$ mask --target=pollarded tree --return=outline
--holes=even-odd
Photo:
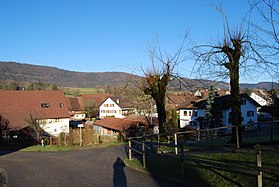
[[[253,38],[250,37],[249,30],[244,24],[241,24],[240,28],[233,30],[230,28],[226,17],[224,12],[220,9],[219,9],[222,14],[225,21],[224,24],[224,35],[221,40],[212,45],[199,45],[193,48],[193,52],[196,58],[196,63],[193,70],[200,73],[211,77],[216,76],[224,78],[229,78],[230,82],[231,102],[230,104],[231,108],[231,119],[232,125],[238,126],[242,124],[241,115],[240,90],[239,82],[240,78],[240,72],[246,73],[257,72],[256,69],[261,68],[268,67],[269,63],[264,60],[261,56],[255,49],[252,44]],[[234,127],[233,131],[231,141],[236,143],[236,132]],[[242,131],[239,127],[240,142],[241,140],[241,135]],[[242,22],[245,23],[245,20]]]
[[[181,63],[186,61],[186,58],[183,56],[186,51],[184,45],[188,34],[185,34],[182,43],[173,55],[166,52],[164,56],[157,40],[148,50],[148,54],[150,58],[151,62],[151,68],[146,70],[141,69],[144,74],[143,82],[141,88],[144,92],[146,94],[150,96],[154,99],[156,106],[158,115],[159,129],[160,133],[165,132],[166,128],[166,119],[167,121],[165,99],[168,85],[170,81],[174,78],[178,78],[178,76],[175,72],[175,68]]]

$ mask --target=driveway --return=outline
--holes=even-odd
[[[133,187],[150,186],[169,186],[173,187],[182,185],[176,183],[168,180],[139,172],[125,166],[122,162],[123,158],[127,158],[124,148],[121,146],[113,146],[115,147],[103,148],[99,148],[87,150],[60,152],[14,152],[0,156],[0,168],[2,168],[6,171],[7,177],[7,186],[26,186],[30,187],[34,186],[38,187],[51,186],[51,187],[60,186],[68,187],[73,186],[81,186],[124,187],[129,186]]]

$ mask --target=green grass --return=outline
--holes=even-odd
[[[188,156],[183,165],[184,169],[184,177],[182,174],[182,165],[180,160],[168,157],[158,156],[156,155],[148,156],[146,162],[147,167],[143,168],[141,164],[141,159],[125,160],[126,164],[134,168],[152,173],[169,178],[177,179],[186,183],[189,183],[195,186],[218,186],[222,187],[231,186],[257,186],[257,176],[243,173],[243,168],[256,169],[256,154],[244,153],[235,153],[231,152],[229,153],[218,153],[196,154]],[[279,186],[278,178],[279,176],[279,164],[278,153],[274,152],[262,151],[262,158],[263,168],[266,170],[271,171],[272,175],[264,171],[263,186]],[[230,168],[236,168],[234,170]]]
[[[76,147],[72,146],[47,146],[43,147],[39,145],[34,145],[36,146],[32,146],[25,148],[19,150],[22,151],[27,151],[42,152],[57,151],[66,151],[70,150],[77,149]]]
[[[64,87],[63,89],[66,94],[66,95],[71,96],[81,95],[86,94],[90,94],[105,93],[105,90],[101,88],[80,88],[68,87]]]
[[[124,142],[119,142],[113,141],[111,142],[104,143],[100,144],[97,144],[85,146],[74,145],[72,146],[61,146],[55,145],[42,147],[41,145],[35,145],[26,147],[18,146],[2,146],[1,145],[0,150],[11,151],[24,151],[43,152],[49,152],[62,151],[79,150],[90,149],[99,148],[103,148],[111,146],[125,145],[128,143]]]

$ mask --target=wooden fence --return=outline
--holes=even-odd
[[[137,153],[137,154],[141,155],[142,162],[144,169],[146,166],[146,154],[161,154],[160,146],[165,146],[174,148],[174,154],[169,154],[165,156],[170,156],[181,161],[181,173],[184,177],[184,160],[191,160],[199,164],[203,164],[213,168],[217,168],[230,171],[234,171],[238,172],[240,171],[244,174],[248,174],[252,175],[257,176],[258,187],[262,187],[262,180],[263,174],[261,156],[261,146],[257,145],[252,153],[256,156],[257,160],[256,162],[257,168],[246,168],[236,167],[228,169],[228,165],[224,164],[216,163],[195,159],[190,157],[186,155],[184,149],[185,145],[183,142],[179,142],[179,136],[192,135],[196,141],[200,141],[205,139],[209,142],[218,136],[218,132],[225,130],[229,128],[236,128],[236,132],[238,132],[238,127],[232,126],[228,127],[224,127],[209,129],[197,130],[193,131],[177,132],[173,134],[162,134],[140,137],[128,138],[129,144],[129,158],[131,161],[133,153]],[[239,150],[239,142],[238,133],[236,133],[236,138],[237,142],[235,146]],[[163,137],[167,137],[166,141],[162,142],[159,140]]]

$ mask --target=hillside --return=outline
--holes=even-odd
[[[20,82],[36,82],[51,83],[59,85],[57,86],[70,87],[91,88],[111,86],[119,86],[126,85],[130,81],[134,79],[140,78],[139,76],[127,73],[121,72],[106,72],[98,73],[94,72],[90,73],[70,71],[59,69],[54,67],[25,64],[13,62],[0,62],[0,81],[6,80],[10,80]],[[183,78],[184,84],[178,81],[174,81],[170,84],[170,88],[174,90],[186,90],[190,91],[194,90],[198,88],[208,88],[210,84],[217,84],[217,87],[224,89],[229,89],[229,84],[225,82],[216,82],[207,80],[195,79],[189,79]],[[279,84],[275,83],[273,84],[269,82],[263,82],[256,84],[241,84],[241,88],[257,89],[266,89],[268,90],[272,88],[279,89]]]
[[[64,70],[53,67],[24,64],[12,62],[0,62],[0,80],[11,80],[21,82],[36,82],[53,83],[65,87],[79,87],[83,88],[98,87],[102,87],[108,85],[121,85],[126,83],[130,80],[139,76],[121,72],[113,72],[93,73],[77,72]]]

